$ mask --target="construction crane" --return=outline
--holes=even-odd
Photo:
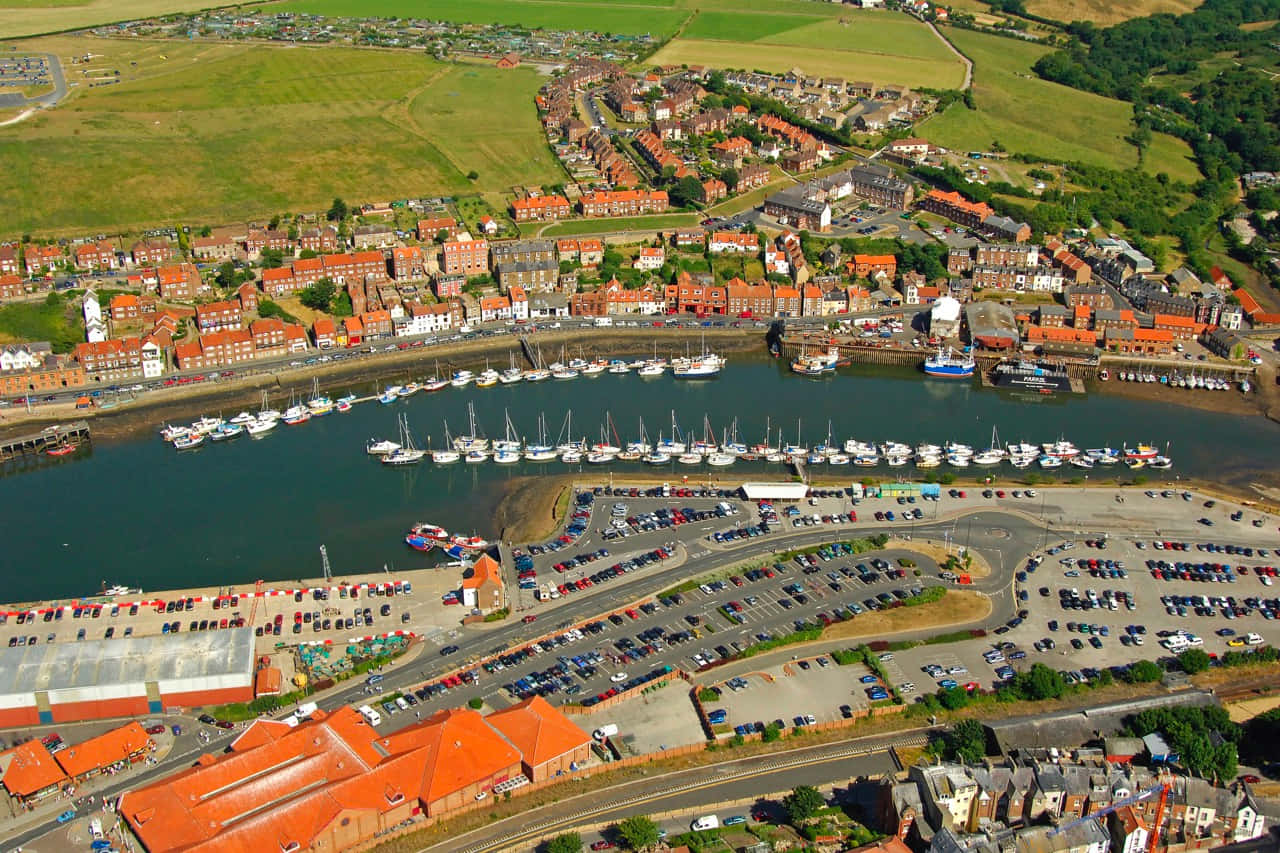
[[[1049,836],[1060,834],[1078,825],[1100,819],[1113,812],[1159,794],[1156,813],[1153,824],[1149,831],[1147,853],[1155,853],[1166,808],[1171,785],[1167,782],[1163,782],[1128,797],[1116,801],[1111,804],[1088,815],[1071,821],[1055,828],[1048,833]]]

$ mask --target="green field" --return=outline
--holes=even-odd
[[[1038,79],[1029,68],[1048,48],[1023,41],[949,27],[946,35],[975,63],[973,87],[976,111],[957,103],[941,115],[919,124],[918,133],[936,144],[958,150],[990,150],[995,141],[1011,152],[1039,155],[1052,160],[1078,161],[1119,168],[1137,165],[1137,150],[1123,139],[1132,131],[1132,105]],[[1199,177],[1188,146],[1175,138],[1156,133],[1145,163],[1149,172],[1163,171],[1180,180],[1194,180]]]
[[[649,60],[654,64],[698,64],[722,68],[743,68],[777,72],[798,68],[807,74],[873,81],[878,84],[899,84],[913,87],[958,88],[963,80],[963,65],[951,55],[948,61],[854,50],[843,50],[820,47],[797,47],[754,42],[748,47],[731,42],[677,38],[668,43]]]
[[[811,24],[826,22],[825,18],[797,14],[787,15],[772,13],[760,13],[721,11],[699,11],[682,32],[683,38],[717,40],[739,42],[752,42],[764,40],[768,37]]]
[[[665,229],[696,225],[701,215],[694,213],[678,213],[626,218],[613,218],[578,220],[558,223],[548,226],[538,235],[547,238],[578,236],[626,231],[657,231]]]
[[[337,17],[397,17],[408,14],[420,18],[479,24],[502,23],[526,27],[564,30],[580,28],[609,33],[647,34],[664,37],[673,33],[688,16],[688,12],[664,8],[650,4],[618,4],[588,0],[467,0],[463,4],[451,0],[299,0],[291,0],[269,8]]]
[[[563,177],[544,142],[530,102],[539,80],[532,70],[442,64],[406,51],[131,42],[68,37],[32,42],[31,49],[103,54],[102,62],[127,68],[125,83],[77,92],[61,107],[0,131],[0,197],[11,202],[0,207],[0,233],[59,233],[103,229],[123,229],[160,222],[219,223],[327,206],[335,195],[354,201],[507,189],[514,182],[556,181]],[[480,174],[474,183],[465,177],[473,169]]]
[[[52,294],[44,301],[15,303],[0,307],[0,343],[15,341],[49,341],[55,352],[62,353],[69,352],[84,336],[84,327],[82,317],[74,307],[66,305],[66,299],[58,294]]]

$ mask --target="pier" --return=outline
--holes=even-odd
[[[0,461],[7,461],[29,455],[41,454],[51,448],[67,443],[78,444],[90,440],[89,422],[81,420],[66,424],[60,424],[44,428],[38,432],[13,437],[0,442]]]

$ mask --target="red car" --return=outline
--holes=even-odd
[[[598,840],[590,845],[590,849],[593,851],[605,850],[614,848],[614,844],[605,840]]]
[[[152,735],[163,734],[166,730],[164,724],[157,724],[144,729],[148,735]]]
[[[536,615],[528,615],[523,618],[523,623],[528,624],[533,622],[537,619]]]

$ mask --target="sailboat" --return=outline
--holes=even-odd
[[[269,408],[267,392],[263,390],[260,408],[256,414],[256,418],[260,421],[271,420],[279,420],[282,416],[279,411]]]
[[[574,440],[572,436],[572,411],[570,408],[567,413],[559,434],[557,438],[556,451],[562,455],[562,459],[567,462],[575,462],[579,460],[585,447],[585,440]],[[577,458],[569,458],[567,454],[577,454]]]
[[[486,369],[476,377],[475,382],[477,387],[492,387],[499,383],[500,375],[497,371],[490,368],[486,358]]]
[[[801,444],[801,419],[797,418],[797,443],[787,445],[782,448],[782,453],[788,457],[802,457],[808,454],[808,448]]]
[[[705,455],[718,452],[719,448],[713,439],[714,433],[710,426],[708,417],[704,413],[704,434],[702,439],[696,440],[692,443],[690,448],[691,452],[695,452]]]
[[[326,395],[322,395],[319,390],[318,381],[318,376],[313,381],[312,398],[308,400],[306,406],[313,416],[323,416],[331,413],[334,409],[334,401]]]
[[[307,407],[296,402],[291,392],[291,404],[284,413],[283,418],[283,422],[287,425],[298,425],[309,421],[312,416],[311,412]]]
[[[503,384],[512,384],[520,382],[523,378],[523,372],[516,366],[514,351],[510,355],[510,366],[499,375],[499,381]]]
[[[651,450],[651,446],[644,428],[642,416],[639,420],[639,440],[626,443],[625,452],[635,454],[637,459]]]
[[[765,436],[761,443],[751,446],[751,452],[760,455],[766,456],[778,453],[778,449],[776,445],[771,445],[769,441],[771,432],[771,419],[767,418]]]
[[[435,371],[432,376],[426,379],[423,384],[424,389],[429,393],[441,390],[450,384],[449,380],[441,379],[438,362],[438,359],[435,363]]]
[[[611,461],[618,456],[622,448],[610,442],[610,432],[614,434],[614,441],[617,441],[616,430],[611,423],[611,415],[606,411],[606,422],[601,427],[600,441],[593,445],[587,457],[588,462],[594,464],[601,464]]]
[[[454,463],[460,460],[461,456],[460,452],[452,448],[452,442],[446,419],[444,423],[445,435],[445,448],[440,450],[432,450],[431,455],[432,461],[437,464],[445,464]],[[428,444],[430,444],[430,438],[428,438]]]
[[[979,466],[991,466],[996,465],[1002,462],[1007,455],[999,443],[996,427],[993,427],[991,443],[988,449],[973,454],[972,459],[973,464]]]
[[[540,412],[538,420],[538,440],[536,444],[526,446],[524,453],[524,458],[529,461],[540,462],[553,461],[557,456],[555,448],[548,444],[546,423],[544,414]]]
[[[521,441],[517,435],[508,413],[504,409],[505,430],[504,439],[493,443],[494,451],[493,462],[500,464],[511,464],[521,459]]]
[[[476,419],[473,403],[469,402],[467,406],[469,422],[469,432],[454,439],[453,444],[454,449],[464,452],[474,450],[486,450],[489,446],[489,441],[477,432]]]
[[[671,410],[671,428],[672,432],[670,438],[665,439],[660,435],[655,449],[667,454],[679,455],[685,453],[687,449],[687,445],[680,433],[676,420],[674,410]]]
[[[414,444],[407,419],[407,414],[402,413],[400,417],[401,447],[384,455],[381,460],[384,464],[395,465],[415,464],[421,461],[426,455],[427,451],[418,449]]]
[[[737,420],[736,416],[732,422],[728,438],[722,437],[721,449],[725,453],[735,456],[740,456],[745,454],[749,451],[746,445],[738,440],[737,429]]]
[[[653,359],[642,363],[639,367],[638,374],[643,377],[654,377],[663,375],[667,366],[665,361],[658,359],[656,350],[657,346],[655,341],[654,348],[654,355]]]
[[[422,386],[418,383],[411,381],[407,384],[399,387],[397,392],[397,396],[403,398],[409,397],[417,393],[422,390]]]
[[[692,379],[711,378],[717,376],[724,366],[725,360],[722,356],[710,352],[706,349],[704,332],[702,343],[702,351],[700,355],[678,359],[672,365],[674,377],[680,379]]]

